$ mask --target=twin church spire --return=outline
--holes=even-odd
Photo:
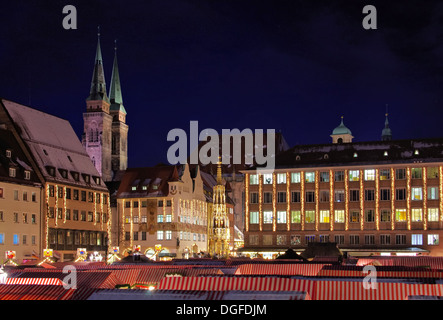
[[[128,126],[126,123],[126,111],[123,105],[123,101],[120,78],[117,60],[117,49],[115,40],[114,53],[114,60],[109,91],[109,97],[107,93],[104,68],[100,39],[100,29],[98,29],[98,36],[94,67],[92,77],[89,95],[86,99],[87,111],[83,116],[84,122],[84,131],[82,137],[82,143],[93,163],[105,182],[113,180],[117,172],[121,170],[126,170],[127,166],[127,148]]]

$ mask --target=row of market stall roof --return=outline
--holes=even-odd
[[[354,300],[380,299],[385,300],[402,300],[412,298],[436,298],[443,297],[443,257],[382,257],[378,256],[355,259],[353,265],[322,261],[311,261],[240,259],[217,260],[211,259],[174,260],[166,263],[139,264],[135,263],[108,265],[104,263],[46,263],[39,266],[29,267],[24,266],[7,268],[8,277],[5,284],[0,284],[0,300],[115,300],[176,300],[250,300],[254,299],[269,300]],[[369,290],[365,284],[368,274],[367,265],[375,266],[377,280]],[[75,287],[72,286],[72,278],[68,278],[69,272],[63,269],[67,266],[75,266]]]

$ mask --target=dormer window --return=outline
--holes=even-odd
[[[358,157],[358,154],[355,152],[354,151],[353,157],[356,158]]]
[[[46,168],[47,172],[49,175],[54,177],[55,175],[55,168],[50,166],[47,166]]]
[[[7,158],[11,158],[12,156],[12,151],[8,149],[7,151],[6,149],[6,156]]]
[[[83,174],[84,181],[87,183],[90,183],[90,176],[86,174]]]
[[[67,170],[63,169],[59,169],[60,175],[63,177],[61,178],[67,179],[68,175],[68,174]]]
[[[417,148],[414,152],[414,155],[419,155],[419,151]]]
[[[384,156],[388,156],[388,152],[386,151],[384,151]]]
[[[30,180],[31,172],[27,170],[25,170],[24,173],[25,175],[24,176],[25,180]]]
[[[79,181],[79,173],[77,172],[71,172],[71,174],[72,176],[75,181]]]
[[[16,169],[14,168],[9,168],[9,176],[12,177],[16,177]]]
[[[132,186],[131,189],[132,191],[136,191],[137,189],[137,187],[136,186]]]

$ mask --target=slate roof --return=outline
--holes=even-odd
[[[76,186],[99,189],[108,191],[102,179],[97,182],[94,178],[100,176],[73,129],[68,121],[40,111],[5,99],[0,100],[15,125],[21,137],[27,145],[42,174],[46,181],[64,183]],[[74,173],[78,173],[79,177],[78,182],[74,177]],[[88,183],[86,176],[90,177]],[[50,168],[54,168],[53,173]]]

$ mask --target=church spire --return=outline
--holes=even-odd
[[[219,155],[219,159],[217,165],[217,183],[218,185],[222,185],[222,175],[221,162],[221,158]]]
[[[388,113],[386,113],[385,116],[385,126],[383,130],[382,131],[382,135],[381,137],[382,141],[388,141],[392,140],[392,132],[390,128],[389,129]]]
[[[126,111],[123,105],[121,86],[118,67],[117,56],[117,40],[114,41],[115,45],[114,48],[115,52],[112,72],[110,88],[110,94],[109,99],[110,97],[111,106],[110,110],[113,111],[120,111],[126,114]]]
[[[91,84],[90,93],[86,101],[94,100],[92,101],[99,100],[103,100],[109,103],[109,100],[106,91],[106,87],[102,56],[100,42],[100,27],[98,27],[98,40],[96,52],[94,69]]]

